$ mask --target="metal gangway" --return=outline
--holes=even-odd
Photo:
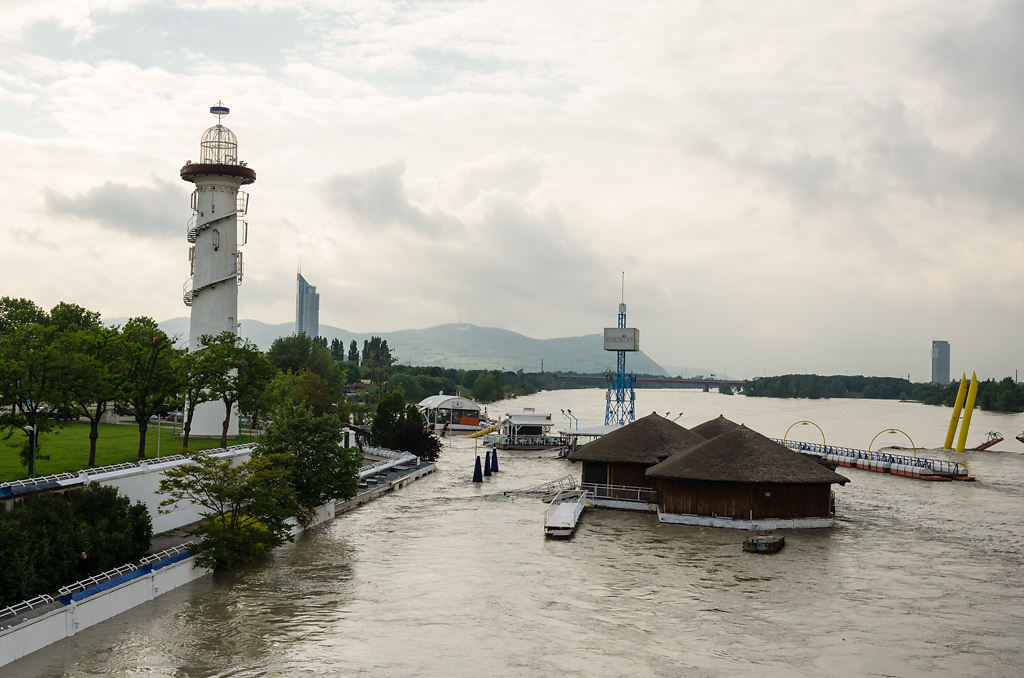
[[[774,441],[790,449],[830,460],[844,461],[857,468],[859,461],[861,466],[880,465],[890,467],[908,467],[918,469],[929,474],[953,477],[968,477],[968,469],[958,462],[945,460],[859,449],[833,445],[773,438]]]
[[[504,492],[504,496],[516,496],[521,495],[546,497],[555,495],[562,491],[566,491],[577,490],[579,486],[575,478],[569,475],[565,475],[554,480],[528,488],[515,490],[511,490]]]
[[[987,436],[986,440],[973,449],[973,451],[984,451],[1003,441],[1004,438],[1000,432],[991,431],[986,434]]]

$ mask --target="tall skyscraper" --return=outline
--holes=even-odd
[[[319,336],[319,295],[316,291],[316,287],[309,284],[299,272],[297,276],[296,314],[295,328],[296,333],[304,333],[311,338]]]
[[[948,341],[936,340],[932,342],[932,383],[943,385],[950,383],[950,346]]]

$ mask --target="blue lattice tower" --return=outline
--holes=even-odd
[[[605,350],[614,350],[617,354],[617,364],[615,373],[608,372],[608,388],[606,396],[606,404],[605,425],[618,424],[627,424],[635,420],[635,375],[626,373],[626,351],[638,351],[638,329],[626,327],[626,304],[620,302],[617,328],[605,328],[604,343]]]

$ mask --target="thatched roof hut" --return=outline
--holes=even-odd
[[[687,517],[676,521],[703,524],[698,518],[725,518],[744,521],[785,520],[786,524],[814,526],[832,522],[831,484],[846,484],[848,479],[742,425],[675,455],[647,470],[648,477],[655,478],[663,513]]]
[[[583,483],[589,483],[654,488],[654,480],[646,476],[646,469],[674,455],[701,443],[705,440],[683,427],[653,413],[577,448],[569,454],[569,460],[583,462]]]
[[[704,422],[691,428],[690,431],[706,439],[710,439],[739,427],[741,425],[728,419],[721,415],[717,416],[719,417]]]
[[[647,473],[652,477],[724,482],[797,483],[834,483],[845,484],[848,479],[824,467],[754,431],[740,424],[733,430],[706,441],[666,460],[651,468]]]

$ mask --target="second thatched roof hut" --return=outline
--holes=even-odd
[[[741,425],[728,419],[720,414],[718,417],[704,422],[691,428],[690,431],[700,436],[705,439],[710,439],[737,428]]]
[[[646,475],[656,481],[660,505],[659,518],[664,521],[706,525],[724,525],[747,528],[782,527],[816,527],[834,524],[831,487],[834,483],[845,484],[848,479],[744,426],[740,426],[675,455],[650,468]]]

